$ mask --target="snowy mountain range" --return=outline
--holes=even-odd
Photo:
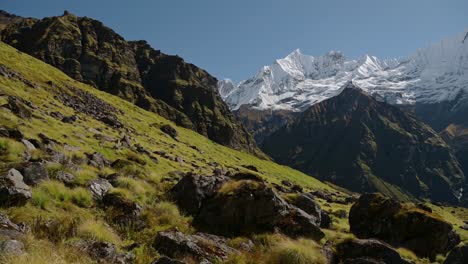
[[[380,100],[393,104],[404,105],[412,105],[418,103],[429,104],[452,100],[464,92],[468,92],[468,30],[463,33],[451,38],[443,40],[428,47],[419,50],[407,58],[383,60],[373,56],[366,55],[357,60],[349,60],[340,52],[332,51],[322,56],[316,57],[302,54],[300,50],[296,50],[284,58],[276,60],[272,65],[264,66],[255,76],[236,85],[229,80],[223,80],[219,82],[219,90],[221,95],[232,110],[237,110],[243,105],[247,105],[255,109],[262,110],[268,109],[281,110],[302,111],[315,104],[339,94],[344,84],[351,81],[357,86]]]

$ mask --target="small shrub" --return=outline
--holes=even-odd
[[[190,228],[191,218],[183,216],[179,211],[177,207],[173,204],[168,202],[160,202],[154,206],[146,209],[143,213],[143,217],[146,223],[149,228],[146,232],[147,237],[154,237],[154,234],[158,231],[170,229],[175,228],[183,232],[189,232]]]
[[[274,247],[273,247],[269,257],[267,259],[266,263],[271,264],[326,264],[326,258],[321,254],[319,246],[311,240],[300,239],[296,241],[290,240],[286,240],[279,243]]]
[[[219,193],[226,194],[228,195],[233,193],[238,189],[241,187],[246,187],[251,189],[255,189],[259,187],[259,182],[250,180],[241,180],[239,181],[234,181],[228,182],[223,185],[219,191]]]

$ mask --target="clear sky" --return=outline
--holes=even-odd
[[[270,64],[277,58],[283,57],[296,48],[301,49],[303,53],[316,56],[334,50],[342,51],[348,58],[357,58],[365,54],[374,55],[383,58],[407,56],[417,49],[468,29],[468,0],[268,0],[0,0],[0,9],[23,16],[38,17],[61,15],[65,9],[77,15],[96,18],[129,40],[146,39],[153,47],[170,54],[177,54],[189,61],[207,70],[219,79],[228,78],[238,81],[249,77],[259,70],[261,66]]]

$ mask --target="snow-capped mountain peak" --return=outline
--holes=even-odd
[[[301,111],[310,106],[338,94],[345,83],[352,81],[368,93],[376,95],[381,99],[394,104],[413,104],[417,102],[435,102],[452,99],[463,90],[468,90],[468,32],[466,32],[419,50],[407,58],[382,60],[374,56],[366,55],[356,60],[347,59],[340,51],[331,51],[324,55],[315,57],[304,54],[298,49],[281,59],[277,59],[273,64],[263,67],[254,77],[239,83],[236,87],[230,81],[221,81],[219,85],[221,95],[233,111],[244,105],[249,105],[257,109],[285,109],[295,111]]]

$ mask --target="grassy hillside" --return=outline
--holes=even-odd
[[[41,135],[58,142],[55,150],[78,162],[88,153],[100,152],[111,161],[120,160],[124,162],[115,166],[99,168],[83,164],[76,168],[65,167],[58,163],[48,163],[47,168],[52,180],[42,182],[33,188],[33,197],[25,206],[1,208],[15,223],[23,222],[32,229],[23,239],[28,254],[20,257],[0,257],[0,262],[15,263],[93,263],[92,260],[70,246],[81,239],[111,242],[124,251],[132,251],[136,257],[136,263],[149,263],[159,255],[150,245],[158,231],[174,228],[190,233],[195,231],[191,224],[191,218],[181,214],[176,206],[167,200],[164,194],[176,181],[180,172],[192,171],[209,176],[216,167],[228,170],[258,170],[257,174],[272,184],[280,184],[285,180],[298,184],[306,190],[326,190],[340,195],[345,192],[288,167],[219,145],[193,131],[176,126],[166,119],[137,107],[130,103],[74,80],[55,68],[0,42],[0,65],[15,76],[0,74],[0,105],[6,105],[10,96],[20,97],[32,112],[31,118],[18,117],[5,107],[0,107],[0,126],[19,129],[27,139],[40,141]],[[142,207],[142,215],[147,225],[144,229],[136,231],[126,226],[113,225],[110,220],[115,212],[98,206],[88,190],[89,181],[98,177],[109,178],[115,173],[121,174],[111,192],[119,197],[136,202]],[[232,256],[227,263],[250,263],[265,259],[265,254],[270,254],[269,259],[292,248],[299,252],[315,252],[317,245],[303,239],[295,240],[276,235],[257,235],[252,240],[261,248],[250,256]],[[113,113],[122,125],[112,127],[89,115],[67,106],[66,95],[77,95],[84,92],[115,107]],[[346,217],[341,216],[348,211],[351,205],[318,199],[323,209],[330,213],[333,223],[332,229],[324,229],[326,236],[322,243],[352,237]],[[0,137],[0,171],[4,171],[21,163],[26,148],[22,143],[6,137]],[[430,205],[436,212],[455,225],[463,240],[468,241],[468,232],[459,228],[468,215],[468,211],[460,208],[448,208]],[[60,170],[72,172],[76,177],[71,185],[65,185],[55,178]],[[176,140],[162,132],[160,128],[167,123],[176,128],[178,135]],[[119,145],[118,140],[128,136],[132,145],[140,145],[140,152]],[[71,124],[56,118],[56,111],[65,116],[77,115],[78,119]],[[37,149],[31,152],[33,159],[45,158],[49,154]],[[230,239],[232,246],[244,238]],[[413,257],[405,248],[400,253]],[[85,105],[90,111],[99,106]]]

